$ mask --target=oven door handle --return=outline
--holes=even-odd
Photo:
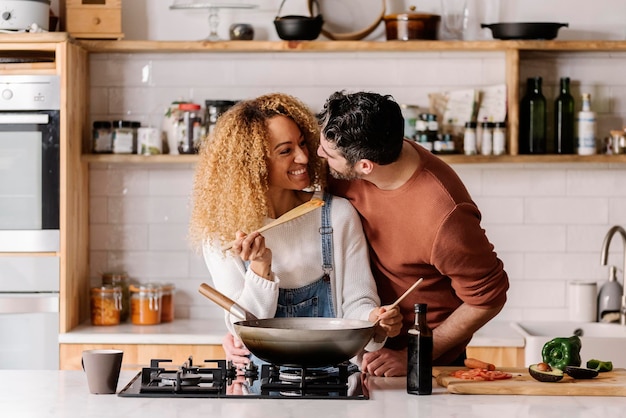
[[[0,125],[13,124],[49,124],[49,115],[44,113],[0,113]]]
[[[4,293],[6,294],[0,294],[0,314],[12,314],[35,313],[59,313],[59,297],[58,293],[42,293],[20,294]]]

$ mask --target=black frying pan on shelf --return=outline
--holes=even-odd
[[[509,40],[551,40],[556,38],[561,27],[568,27],[569,23],[543,22],[516,22],[510,23],[481,24],[481,28],[487,28],[491,30],[494,39]]]

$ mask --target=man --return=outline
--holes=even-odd
[[[383,306],[392,303],[421,276],[425,280],[399,305],[403,316],[403,329],[398,337],[388,339],[384,349],[363,354],[361,369],[375,376],[402,376],[407,372],[406,333],[414,321],[414,303],[428,303],[428,323],[434,330],[434,365],[463,365],[466,347],[474,332],[499,313],[506,301],[508,277],[480,225],[481,214],[463,184],[451,167],[417,144],[403,138],[404,123],[399,105],[390,97],[366,92],[348,94],[337,92],[328,99],[320,115],[321,135],[318,154],[327,159],[330,171],[335,180],[328,181],[332,193],[348,198],[360,214],[370,251],[371,267]],[[228,334],[223,344],[228,357],[239,360],[250,353]]]
[[[428,303],[428,323],[434,329],[434,365],[463,365],[465,349],[474,332],[495,316],[505,304],[509,278],[480,225],[481,214],[463,184],[451,167],[417,144],[403,138],[404,122],[399,105],[389,96],[363,92],[348,94],[338,91],[327,100],[320,115],[321,137],[318,155],[327,159],[330,171],[335,180],[329,181],[331,192],[349,199],[360,214],[370,249],[371,268],[376,280],[382,304],[390,304],[418,279],[424,277],[422,284],[400,303],[404,328],[398,337],[388,339],[384,349],[364,354],[361,367],[370,374],[380,376],[404,376],[407,370],[406,333],[414,321],[414,303]]]

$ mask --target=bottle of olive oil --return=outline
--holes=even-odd
[[[519,154],[545,154],[547,142],[546,137],[546,100],[542,92],[542,77],[535,77],[533,78],[528,78],[526,92],[520,103],[519,138]]]
[[[554,152],[558,154],[573,154],[575,150],[575,110],[574,99],[570,92],[570,80],[567,76],[560,79],[560,93],[555,101],[554,114]]]
[[[408,344],[407,357],[408,361],[407,376],[407,393],[419,395],[430,395],[432,392],[432,368],[433,336],[432,331],[428,326],[426,317],[427,309],[427,304],[415,304],[415,323],[413,327],[408,330]]]

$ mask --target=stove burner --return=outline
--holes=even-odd
[[[226,398],[231,397],[264,398],[278,398],[282,397],[316,399],[369,399],[364,375],[354,365],[347,363],[329,367],[311,369],[262,364],[260,368],[252,362],[238,373],[236,368],[232,363],[225,360],[203,360],[207,364],[200,366],[193,365],[191,356],[186,363],[177,368],[166,369],[160,364],[173,362],[166,359],[154,359],[150,361],[150,367],[144,367],[118,395],[122,397],[183,397]]]

